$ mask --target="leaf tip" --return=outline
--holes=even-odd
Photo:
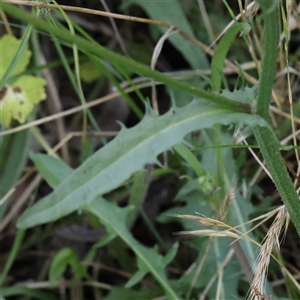
[[[145,117],[149,116],[152,117],[158,117],[158,115],[154,110],[151,105],[149,101],[148,100],[145,104]]]

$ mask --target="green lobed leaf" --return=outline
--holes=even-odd
[[[24,123],[27,117],[33,109],[35,104],[45,99],[46,95],[44,89],[46,82],[44,79],[35,77],[28,75],[20,77],[12,83],[8,84],[2,83],[3,87],[0,92],[0,123],[8,127],[10,124],[12,119],[14,119],[21,123]],[[0,77],[4,80],[7,71],[15,57],[18,50],[23,42],[10,35],[4,35],[0,40],[0,46],[2,51],[0,69]],[[26,47],[18,59],[14,68],[10,74],[10,76],[16,75],[24,71],[28,65],[31,53]]]
[[[67,175],[73,170],[62,161],[47,155],[30,153],[30,157],[34,162],[41,174],[52,187],[54,187]],[[71,249],[65,248],[56,255],[52,262],[49,275],[50,279],[52,282],[58,279],[64,272],[68,264],[72,265],[77,273],[77,277],[87,277],[85,269],[83,269],[76,255],[72,251]],[[128,222],[128,218],[131,208],[131,207],[123,211],[119,209],[119,211],[115,213],[117,220],[110,218],[111,222],[111,226],[107,226],[108,235],[101,239],[98,243],[93,246],[94,249],[102,246],[108,243],[118,235],[116,234],[121,234],[122,238],[134,249],[139,250],[140,245],[136,241],[132,242],[130,239],[126,238],[127,233],[127,229],[125,225],[125,218]],[[158,258],[158,263],[152,265],[155,267],[159,266],[159,272],[164,270],[165,266],[173,260],[178,248],[178,243],[175,243],[164,258],[158,255],[155,250],[150,256],[157,260]],[[149,270],[139,255],[139,261],[143,267],[141,267],[142,276],[135,275],[139,281],[147,273],[153,269]],[[150,257],[148,252],[143,259]],[[142,172],[136,174],[142,175]],[[106,215],[107,212],[103,211]],[[100,220],[105,224],[102,219]],[[113,209],[109,210],[113,212]]]
[[[9,35],[8,34],[3,36],[0,39],[1,58],[0,71],[0,78],[2,78],[12,61],[17,52],[18,47],[19,48],[21,41],[14,37],[15,36]],[[29,60],[31,56],[31,51],[27,49],[22,53],[22,54],[15,67],[11,74],[12,77],[12,75],[16,75],[24,71],[29,62]]]
[[[126,284],[125,286],[126,288],[130,288],[141,280],[143,279],[143,278],[149,271],[148,265],[145,264],[143,260],[139,257],[138,258],[138,266],[139,270],[134,274]],[[159,262],[160,268],[165,269],[170,262],[174,259],[178,251],[179,243],[177,242],[172,245],[167,254],[161,259],[160,255],[159,258]],[[155,251],[157,250],[152,250]]]
[[[169,250],[168,252],[163,259],[163,263],[166,267],[171,261],[173,261],[177,253],[179,247],[179,243],[177,242],[175,242]]]
[[[64,162],[57,159],[48,155],[37,153],[38,154],[31,152],[29,156],[30,158],[34,163],[40,173],[49,185],[53,188],[54,188],[66,177],[72,173],[73,169],[66,164]]]
[[[107,230],[107,234],[99,241],[95,244],[93,245],[93,249],[96,249],[104,246],[108,244],[117,237],[116,233],[115,232],[111,230]]]
[[[0,100],[0,111],[1,117],[0,122],[6,126],[10,125],[12,119],[14,119],[21,123],[24,123],[28,115],[30,114],[34,107],[34,105],[43,100],[46,99],[46,94],[44,88],[47,82],[43,79],[27,75],[18,78],[13,84],[4,86],[2,90],[2,97]]]
[[[147,267],[144,267],[143,269],[140,259],[138,259],[138,265],[139,269],[130,279],[125,285],[125,288],[130,288],[136,284],[141,281],[148,272]]]
[[[136,280],[140,280],[147,271],[151,273],[164,289],[169,300],[178,299],[178,295],[173,291],[168,282],[165,273],[165,267],[172,255],[170,255],[166,258],[158,254],[156,249],[150,249],[138,243],[128,230],[125,224],[128,214],[132,207],[120,208],[113,203],[111,203],[100,197],[99,197],[85,207],[89,211],[99,217],[100,221],[109,229],[117,233],[120,238],[130,246],[137,256],[140,268],[140,270],[136,276]]]
[[[226,89],[223,89],[221,94],[225,97],[226,97],[232,100],[244,103],[249,103],[253,105],[254,106],[257,92],[258,86],[259,85],[255,85],[251,87],[249,87],[247,86],[243,88],[239,89],[234,89],[234,91],[232,92]]]
[[[65,178],[59,186],[49,195],[25,211],[19,219],[17,226],[22,228],[26,228],[56,220],[72,212],[94,200],[97,195],[102,195],[119,186],[135,172],[144,169],[145,164],[150,164],[157,163],[157,155],[169,149],[173,146],[182,142],[185,135],[194,130],[210,127],[217,123],[221,123],[225,125],[234,124],[238,126],[248,125],[249,126],[267,126],[265,121],[258,116],[241,113],[232,113],[229,109],[219,108],[214,105],[208,105],[199,99],[194,101],[187,106],[182,108],[173,107],[169,112],[164,115],[159,117],[148,106],[148,113],[138,125],[128,130],[123,126],[122,130],[114,140],[103,147],[87,160],[69,176]]]

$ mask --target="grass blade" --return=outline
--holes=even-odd
[[[70,43],[74,43],[83,51],[91,53],[100,58],[108,60],[124,68],[127,68],[137,73],[176,88],[207,100],[213,102],[217,103],[221,106],[237,111],[250,112],[252,108],[247,104],[235,102],[220,95],[212,93],[179,81],[159,72],[153,70],[149,67],[106,49],[99,45],[100,44],[93,43],[81,37],[72,35],[68,30],[60,29],[40,19],[36,18],[16,7],[7,3],[2,3],[2,10],[16,18],[30,23],[37,28],[54,35]]]

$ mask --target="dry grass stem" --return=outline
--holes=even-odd
[[[231,186],[229,190],[226,194],[223,201],[221,206],[220,207],[218,211],[218,220],[224,220],[227,214],[229,208],[229,204],[231,200],[235,199],[236,195],[236,185],[234,184],[235,185]]]
[[[201,0],[197,0],[199,7],[200,12],[209,38],[211,44],[214,43],[215,39],[215,38],[212,26],[208,15],[206,10],[205,3],[205,2]]]
[[[249,147],[248,150],[249,150],[251,154],[261,167],[269,177],[270,178],[273,180],[271,175],[268,170],[264,164],[258,157],[253,150]],[[245,138],[241,135],[241,138],[244,144],[247,145],[248,145],[248,144]]]
[[[276,287],[281,285],[285,285],[286,283],[286,279],[284,278],[276,280],[275,280],[271,283],[272,287]],[[295,279],[294,280],[296,281],[297,284],[297,280],[300,280],[300,273],[298,274],[296,274],[292,275],[291,273],[291,277]],[[300,292],[300,287],[298,283],[298,289]],[[285,271],[286,273],[286,268]]]
[[[279,237],[285,223],[287,212],[284,206],[279,210],[276,216],[274,221],[267,234],[264,240],[259,253],[257,261],[257,265],[255,269],[254,275],[254,279],[252,283],[252,288],[247,299],[249,300],[253,300],[257,299],[258,293],[264,294],[265,286],[265,281],[272,251],[273,247],[280,248],[280,244]]]
[[[188,299],[189,299],[193,289],[200,274],[206,259],[209,253],[209,251],[212,245],[212,240],[211,238],[206,246],[205,252],[202,256],[200,263],[199,263],[194,276],[191,282],[185,298]],[[186,274],[190,273],[192,268],[189,268],[186,273]],[[197,265],[195,264],[193,264],[193,267]]]
[[[268,212],[248,221],[233,227],[225,223],[218,220],[213,219],[200,214],[202,216],[188,215],[182,215],[172,214],[171,216],[199,222],[204,226],[209,227],[219,227],[228,228],[228,230],[221,231],[219,230],[202,231],[202,230],[189,231],[177,232],[177,234],[184,235],[184,234],[189,235],[195,235],[199,234],[204,235],[208,232],[208,236],[212,236],[214,231],[215,236],[219,236],[223,237],[228,232],[232,232],[227,236],[229,237],[237,239],[245,238],[260,247],[260,245],[253,239],[249,238],[248,234],[256,228],[260,226],[284,208],[284,205],[274,209]],[[248,231],[244,233],[238,230],[239,227],[259,221],[257,220],[263,220],[257,224]],[[237,242],[236,240],[233,242]]]
[[[114,18],[110,17],[109,18],[110,22],[112,26],[113,32],[114,30],[115,37],[119,44],[123,52],[127,57],[128,55],[128,53],[124,42],[118,29],[115,21]],[[108,6],[105,1],[106,0],[100,0],[101,3],[106,12],[110,13],[109,7]]]
[[[287,144],[290,140],[294,138],[295,135],[296,139],[300,134],[300,129],[298,129],[298,130],[292,133],[286,137],[282,140],[281,139],[281,144],[283,145]]]
[[[288,1],[286,3],[286,15],[283,9],[282,17],[283,27],[284,28],[283,33],[285,38],[284,39],[284,43],[285,61],[287,69],[286,76],[287,81],[288,97],[289,102],[290,106],[291,124],[292,128],[292,132],[295,133],[296,130],[295,125],[294,118],[293,95],[292,97],[291,83],[290,72],[288,67],[289,65],[289,49],[290,33],[290,29],[291,29],[289,25],[290,23],[290,18],[292,10],[292,3]],[[294,150],[297,161],[299,162],[299,153],[297,149],[295,148]],[[297,140],[295,134],[293,136],[293,142],[294,146],[297,146]]]
[[[50,149],[47,153],[48,155],[52,156],[65,144],[73,138],[76,137],[82,137],[83,135],[92,136],[111,137],[113,137],[117,135],[118,133],[118,131],[106,131],[96,132],[92,131],[94,132],[89,132],[85,133],[81,132],[71,132],[64,137],[54,148]]]
[[[16,203],[11,207],[10,211],[6,214],[4,219],[3,220],[0,224],[0,231],[3,231],[13,218],[14,216],[18,215],[22,207],[23,207],[35,188],[36,188],[42,178],[40,174],[39,174],[35,176],[35,177],[28,186],[22,194]]]
[[[236,234],[231,231],[227,230],[221,231],[215,230],[206,229],[202,230],[186,231],[177,232],[176,234],[181,235],[199,235],[217,237],[231,237],[237,239],[239,238],[239,235]]]
[[[47,105],[48,103],[50,113],[53,114],[63,111],[63,108],[60,99],[58,90],[51,72],[49,69],[43,69],[42,73],[47,83]],[[63,119],[60,118],[56,120],[58,139],[61,140],[66,136],[66,131]],[[62,157],[64,161],[68,164],[70,164],[71,158],[70,160],[70,155],[69,150],[66,144],[65,143],[62,147]],[[47,63],[45,58],[44,55],[40,54],[39,56],[39,60],[41,64],[45,64]]]
[[[206,286],[203,292],[200,294],[199,299],[200,300],[204,300],[206,296],[206,295],[211,287],[215,281],[217,277],[217,273],[218,275],[226,266],[229,262],[233,256],[235,252],[233,249],[230,249],[222,263],[221,263],[217,272],[210,280]]]
[[[242,11],[242,15],[241,13],[236,16],[235,19],[230,22],[218,36],[215,40],[209,47],[211,48],[217,41],[221,39],[224,34],[236,23],[234,22],[238,21],[242,16],[243,13],[248,18],[252,16],[257,12],[258,8],[258,4],[255,2],[251,2],[246,8],[246,9]]]
[[[0,206],[2,206],[10,197],[15,191],[17,189],[14,187],[12,187],[2,198],[0,201]]]
[[[157,63],[157,61],[161,52],[165,41],[171,36],[176,33],[178,32],[172,30],[175,28],[172,25],[161,37],[155,46],[154,49],[151,60],[151,69],[153,69],[154,70]],[[155,112],[159,115],[159,109],[157,100],[157,96],[156,85],[154,80],[150,80],[152,81],[152,106]]]
[[[272,112],[273,112],[279,115],[288,119],[292,119],[291,118],[290,114],[283,111],[274,106],[270,105],[270,107],[269,107],[271,111]],[[295,123],[300,124],[300,118],[299,118],[295,116],[294,115],[293,120]]]
[[[0,16],[3,22],[3,24],[7,33],[12,36],[13,36],[13,32],[10,26],[7,18],[5,13],[1,10],[0,11]]]
[[[174,214],[171,216],[175,217],[182,218],[190,220],[193,220],[198,222],[205,226],[217,226],[229,228],[229,226],[222,222],[214,219],[212,219],[203,215],[202,216],[186,215],[180,215]]]

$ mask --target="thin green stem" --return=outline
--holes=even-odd
[[[257,141],[271,175],[278,191],[294,224],[299,235],[300,235],[300,205],[299,198],[295,190],[292,182],[287,171],[281,155],[279,151],[279,145],[275,132],[265,127],[257,127],[254,132]],[[262,69],[259,86],[257,102],[257,114],[266,119],[267,121],[269,118],[269,105],[271,97],[273,80],[275,75],[275,71],[277,60],[277,49],[279,41],[279,26],[278,22],[279,18],[279,13],[277,5],[262,0],[258,0],[263,10],[263,13],[265,38],[264,55],[262,63]]]
[[[26,28],[26,29],[23,36],[22,37],[20,45],[13,59],[8,68],[3,76],[0,81],[0,91],[1,91],[7,82],[15,68],[21,57],[28,43],[33,27],[30,23]]]
[[[292,182],[287,171],[281,155],[279,149],[279,145],[276,137],[274,132],[265,127],[261,127],[255,129],[254,133],[259,146],[271,175],[278,191],[286,208],[290,215],[291,219],[294,224],[299,235],[300,235],[300,205],[299,198],[296,192]]]
[[[154,70],[147,66],[106,49],[99,45],[100,44],[93,43],[81,37],[72,35],[68,30],[64,30],[57,28],[46,22],[37,18],[31,16],[22,10],[8,3],[2,3],[2,10],[12,16],[23,21],[31,23],[32,25],[41,30],[54,35],[68,42],[76,44],[83,52],[91,53],[100,58],[107,60],[124,68],[126,68],[144,76],[149,77],[157,81],[190,93],[198,97],[203,98],[209,101],[214,102],[221,106],[233,110],[231,111],[246,112],[251,112],[251,108],[249,104],[242,103],[231,100],[218,94],[212,93],[179,81],[166,75]]]

